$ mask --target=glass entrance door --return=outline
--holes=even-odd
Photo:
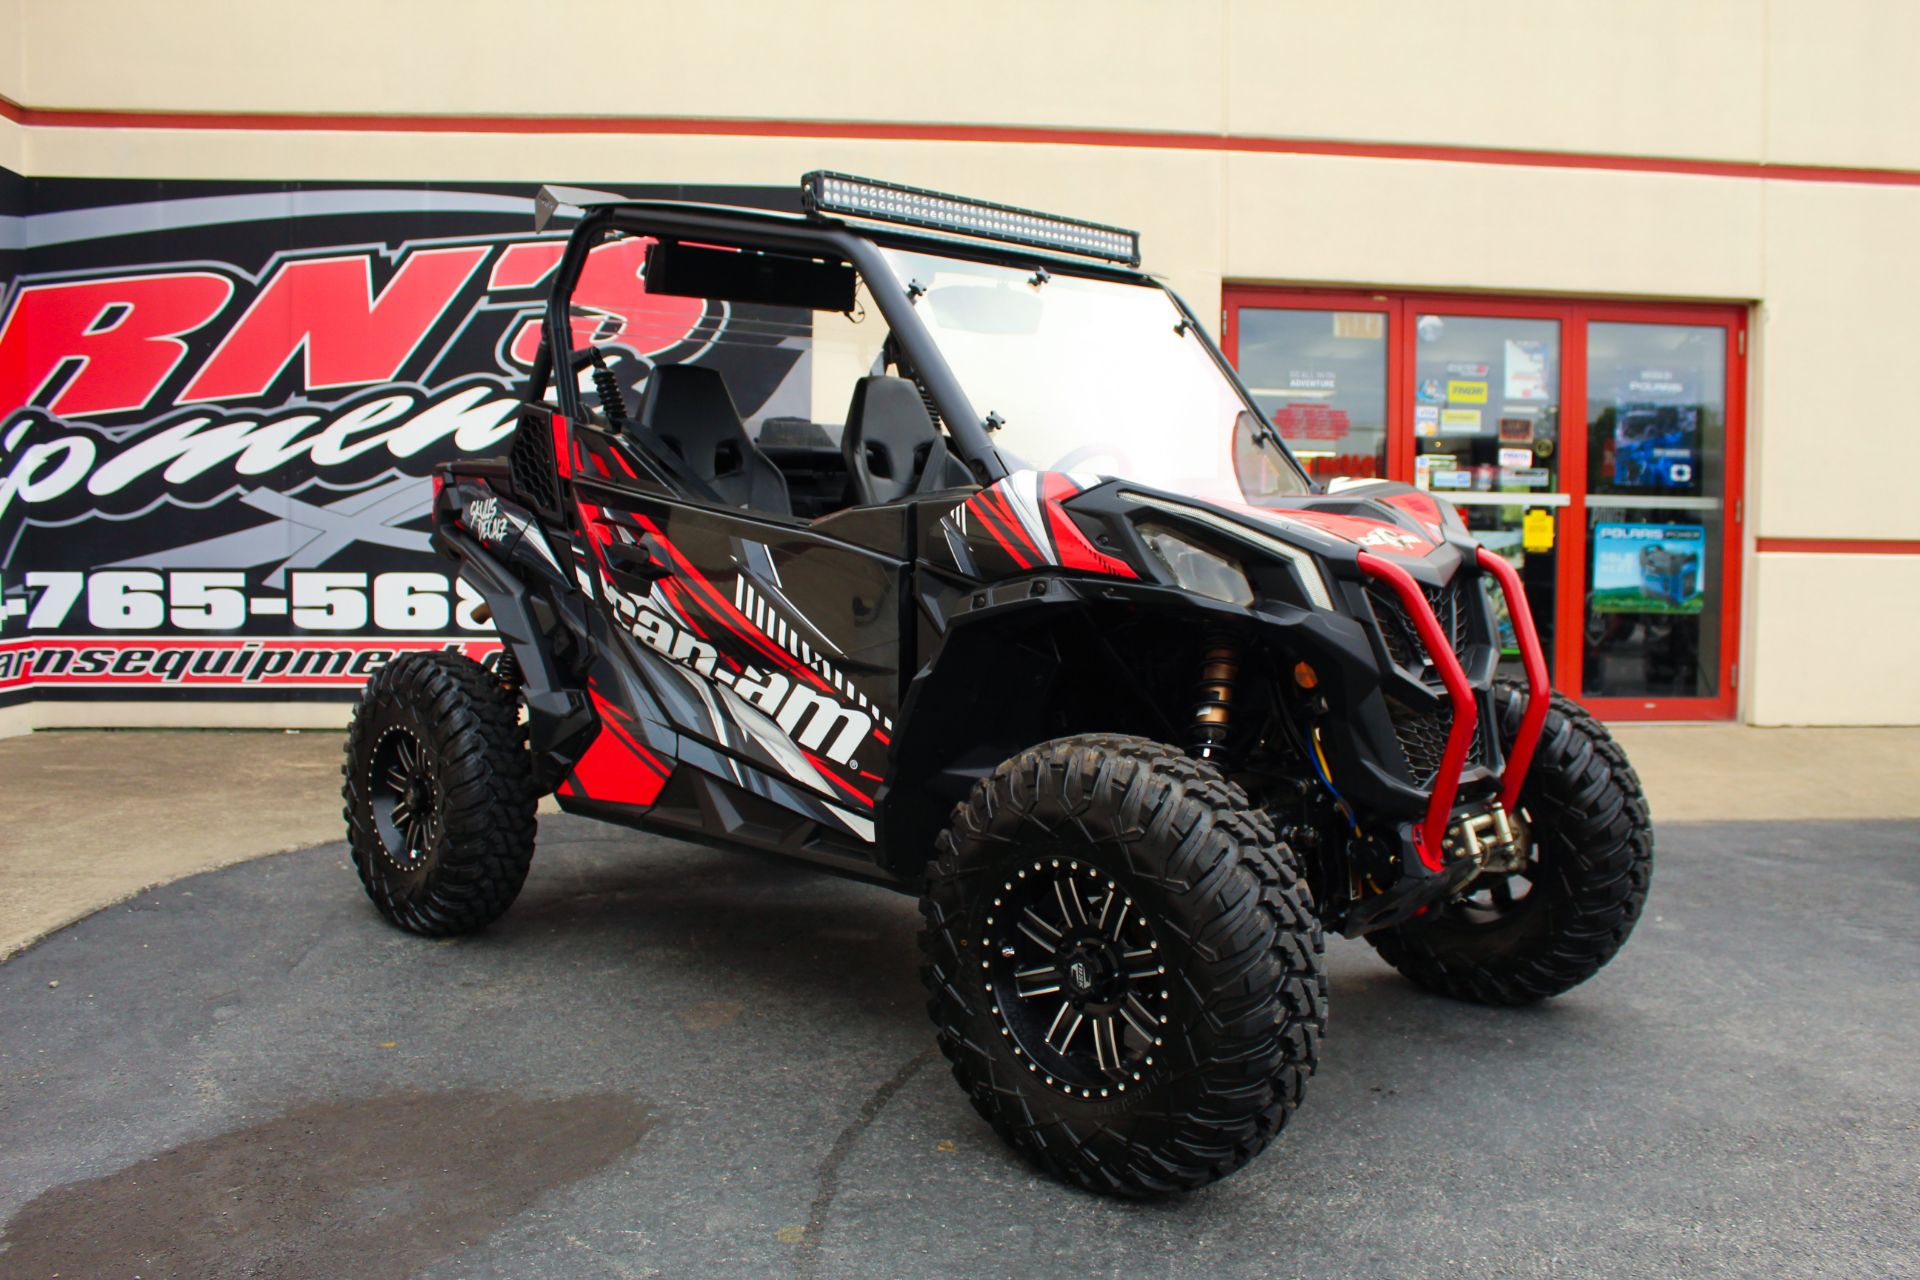
[[[1586,326],[1586,479],[1584,500],[1587,547],[1580,692],[1584,700],[1618,709],[1656,710],[1675,699],[1730,704],[1729,629],[1738,615],[1726,605],[1737,572],[1729,564],[1729,540],[1738,552],[1737,529],[1729,511],[1730,472],[1740,453],[1729,447],[1729,330],[1723,326],[1594,318]]]
[[[1557,530],[1568,496],[1560,487],[1561,324],[1557,319],[1502,315],[1462,314],[1457,310],[1416,311],[1413,326],[1413,482],[1458,504],[1469,528],[1484,546],[1510,560],[1521,574],[1546,654],[1550,674],[1554,674],[1559,562]],[[1502,640],[1503,665],[1514,678],[1522,677],[1518,649],[1502,595],[1492,592]]]
[[[1222,344],[1267,413],[1316,478],[1382,475],[1430,489],[1457,504],[1475,535],[1519,568],[1557,687],[1607,718],[1729,718],[1736,710],[1744,411],[1744,309],[1737,306],[1247,287],[1226,289]]]

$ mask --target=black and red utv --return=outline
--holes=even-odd
[[[1100,1192],[1146,1194],[1196,1187],[1231,1172],[1265,1147],[1300,1100],[1327,1017],[1322,928],[1363,936],[1413,981],[1455,997],[1508,1005],[1558,994],[1592,976],[1623,944],[1647,895],[1653,840],[1636,774],[1601,725],[1553,692],[1516,571],[1475,544],[1450,504],[1400,483],[1312,484],[1182,301],[1138,267],[1138,236],[1110,226],[831,173],[806,176],[799,215],[543,189],[536,219],[576,209],[508,456],[442,466],[434,500],[435,543],[485,600],[504,647],[495,667],[443,653],[404,656],[368,682],[349,737],[345,793],[353,856],[369,895],[393,923],[432,936],[480,928],[512,904],[533,859],[536,800],[665,835],[782,854],[922,896],[924,975],[941,1046],[976,1107],[1008,1141],[1054,1174]],[[1519,680],[1504,679],[1494,595],[1511,617]]]

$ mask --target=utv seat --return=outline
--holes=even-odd
[[[915,384],[906,378],[873,375],[856,381],[842,439],[842,451],[849,479],[849,505],[869,505],[895,501],[915,493],[925,493],[974,483],[964,464],[949,454],[943,435],[934,424]]]
[[[783,475],[749,438],[720,372],[700,365],[658,365],[650,376],[639,426],[678,454],[688,472],[727,505],[778,515],[791,515],[789,493]]]

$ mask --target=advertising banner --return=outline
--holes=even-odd
[[[1592,613],[1698,614],[1703,611],[1704,526],[1696,524],[1679,525],[1600,522],[1593,526]]]
[[[536,319],[568,225],[533,235],[531,185],[253,184],[26,179],[0,172],[0,707],[28,698],[343,699],[400,650],[450,646],[478,656],[494,648],[473,595],[428,548],[429,470],[443,459],[503,453],[538,337]],[[623,342],[638,355],[708,349],[727,319],[693,300],[680,313],[627,317]],[[638,256],[614,252],[590,270],[575,299],[588,307],[601,270],[612,311],[632,292]],[[623,194],[795,207],[790,191],[621,187]],[[781,383],[777,359],[762,378],[728,378],[751,416]]]
[[[1614,406],[1614,484],[1621,487],[1693,492],[1698,489],[1700,437],[1698,406],[1621,401]]]

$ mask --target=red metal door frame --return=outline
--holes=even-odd
[[[1367,311],[1387,316],[1387,475],[1411,484],[1415,451],[1412,416],[1415,316],[1422,313],[1551,320],[1560,323],[1561,490],[1570,496],[1560,524],[1560,552],[1556,573],[1555,686],[1605,719],[1727,719],[1735,716],[1738,699],[1734,681],[1739,652],[1746,427],[1746,309],[1738,305],[1627,301],[1428,292],[1229,285],[1223,291],[1222,348],[1238,367],[1239,312],[1243,307]],[[1585,583],[1588,568],[1587,503],[1587,326],[1592,321],[1721,326],[1726,334],[1726,429],[1722,520],[1721,637],[1716,695],[1697,698],[1607,698],[1583,696]]]
[[[1716,693],[1713,697],[1665,699],[1586,697],[1572,690],[1590,710],[1603,719],[1731,719],[1737,714],[1738,696],[1736,677],[1741,631],[1741,593],[1744,556],[1744,495],[1747,411],[1747,309],[1740,305],[1593,301],[1581,302],[1582,417],[1582,468],[1586,460],[1585,385],[1585,326],[1592,322],[1685,325],[1722,328],[1725,342],[1725,429],[1721,523],[1720,641]],[[1581,569],[1584,574],[1586,553],[1585,476],[1577,500],[1580,506]],[[1579,627],[1578,641],[1584,648],[1584,626]]]

